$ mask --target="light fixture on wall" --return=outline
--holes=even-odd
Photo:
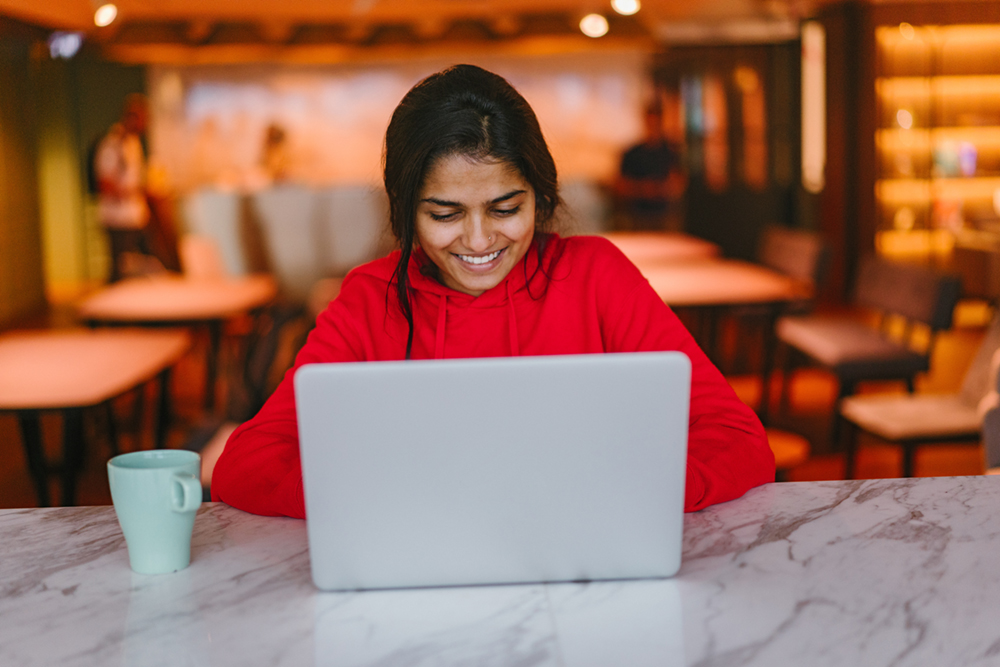
[[[611,0],[611,7],[619,14],[628,16],[636,14],[640,10],[641,6],[640,0]]]
[[[118,13],[118,9],[116,5],[111,3],[106,3],[97,8],[94,14],[94,22],[97,27],[105,27],[111,24],[116,18]]]
[[[602,14],[588,14],[582,18],[579,24],[580,29],[587,37],[598,38],[606,35],[609,29],[609,25],[607,20]]]
[[[83,39],[82,33],[76,32],[56,31],[50,35],[47,42],[52,59],[69,59],[76,55],[82,45]]]

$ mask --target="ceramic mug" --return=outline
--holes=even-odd
[[[200,481],[200,457],[197,453],[185,450],[152,450],[127,453],[112,458],[107,464],[111,494],[117,517],[126,541],[130,564],[133,571],[143,574],[157,574],[177,571],[186,568],[190,562],[190,546],[195,517],[202,500],[202,489]]]

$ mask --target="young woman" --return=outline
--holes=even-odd
[[[595,237],[562,238],[547,231],[560,204],[555,167],[531,107],[503,78],[471,65],[458,65],[428,77],[410,90],[393,113],[384,142],[384,180],[390,203],[390,224],[401,250],[353,270],[344,280],[339,297],[322,313],[291,370],[259,413],[233,433],[213,473],[212,498],[256,514],[305,517],[292,376],[296,368],[307,363],[679,350],[693,362],[685,507],[688,512],[741,496],[752,487],[774,479],[774,460],[759,419],[739,399],[669,308],[658,297],[637,269],[608,241]],[[499,428],[514,416],[495,413],[484,405],[483,428]]]

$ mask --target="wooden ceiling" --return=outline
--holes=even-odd
[[[47,29],[83,31],[89,45],[118,60],[154,62],[243,62],[253,60],[340,61],[380,55],[409,54],[468,46],[497,51],[567,51],[627,45],[654,48],[657,44],[672,41],[762,41],[795,29],[799,20],[834,0],[642,0],[642,8],[635,16],[620,16],[611,9],[609,0],[117,0],[118,17],[109,27],[95,28],[93,21],[94,8],[106,0],[0,0],[0,14]],[[607,36],[597,41],[582,35],[578,27],[580,18],[591,11],[605,15],[610,25]]]

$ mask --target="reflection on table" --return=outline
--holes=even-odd
[[[41,505],[49,506],[48,475],[51,469],[43,452],[39,413],[46,410],[60,411],[63,417],[62,503],[68,505],[74,504],[76,477],[82,465],[84,442],[83,409],[104,406],[112,449],[116,448],[115,426],[109,401],[153,379],[159,378],[159,405],[155,422],[155,446],[163,447],[169,413],[168,371],[190,347],[190,338],[184,331],[112,330],[54,330],[10,333],[0,336],[0,411],[11,411],[17,413],[28,464]]]
[[[206,504],[196,521],[191,568],[169,575],[146,576],[130,573],[124,542],[111,507],[0,511],[0,619],[4,627],[0,664],[122,665],[170,654],[177,664],[362,665],[595,665],[868,665],[989,664],[1000,636],[994,620],[1000,613],[1000,573],[992,565],[1000,545],[1000,477],[970,477],[772,484],[751,491],[746,497],[685,516],[683,565],[672,580],[404,590],[340,594],[316,592],[311,583],[305,521],[253,516],[219,504]]]
[[[127,324],[147,326],[206,325],[210,338],[206,368],[206,408],[212,409],[214,402],[219,348],[221,344],[222,324],[227,320],[250,312],[271,302],[277,294],[277,287],[273,277],[266,275],[252,275],[243,277],[216,279],[192,279],[175,276],[158,276],[125,280],[102,289],[79,304],[78,311],[80,318],[92,325],[103,324]]]

